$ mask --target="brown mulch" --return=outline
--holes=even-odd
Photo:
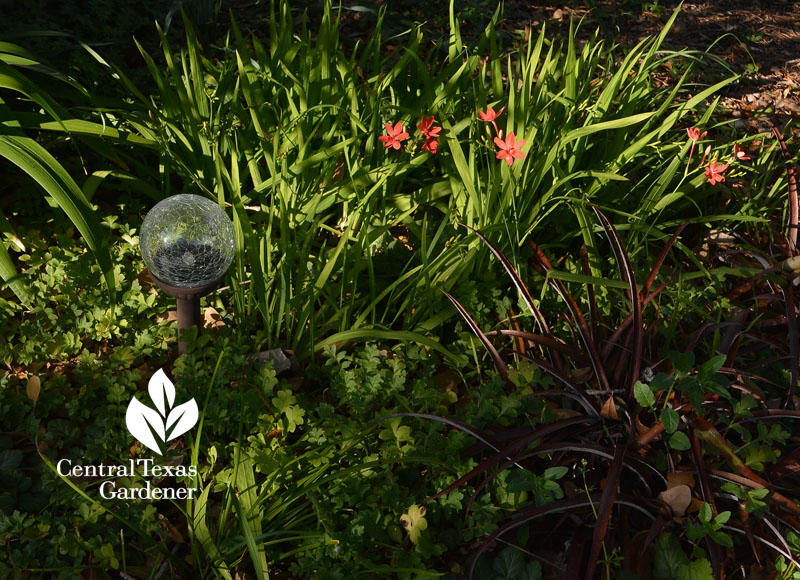
[[[790,124],[794,134],[800,134],[796,123],[800,115],[800,2],[751,2],[743,3],[686,1],[683,6],[665,42],[666,48],[706,51],[724,60],[734,73],[748,73],[740,82],[726,88],[721,104],[735,117],[743,118],[739,125],[764,131],[767,117],[780,126]],[[669,15],[678,6],[678,2],[671,0],[660,3],[661,13],[650,10],[632,10],[629,14],[616,11],[617,2],[607,0],[597,3],[595,9],[544,6],[532,7],[526,2],[511,2],[507,19],[517,22],[525,21],[535,28],[544,22],[565,29],[571,17],[588,21],[590,31],[598,24],[608,40],[626,46],[632,46],[642,38],[659,33]]]

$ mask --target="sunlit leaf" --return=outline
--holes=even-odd
[[[419,541],[422,531],[426,529],[428,525],[425,518],[426,510],[425,506],[418,506],[415,504],[410,507],[407,513],[401,516],[401,525],[407,532],[412,543],[416,545]]]
[[[655,404],[655,397],[651,389],[647,384],[637,381],[634,386],[634,396],[639,404],[643,407],[650,408]]]

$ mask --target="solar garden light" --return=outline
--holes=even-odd
[[[151,278],[166,294],[177,299],[178,332],[193,326],[201,327],[200,298],[214,290],[223,278],[234,256],[235,244],[233,225],[218,204],[202,196],[191,194],[179,194],[163,200],[154,206],[145,217],[140,233],[140,247],[143,259],[149,270]],[[178,340],[178,354],[185,353],[187,342]]]

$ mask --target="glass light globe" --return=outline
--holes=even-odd
[[[145,217],[140,233],[140,249],[151,274],[163,283],[180,288],[197,288],[216,282],[224,275],[234,256],[235,244],[233,225],[218,204],[202,196],[191,194],[179,194],[163,200],[154,206]]]

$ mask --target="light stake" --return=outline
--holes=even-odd
[[[151,278],[166,294],[177,299],[178,332],[193,326],[201,327],[200,298],[214,290],[223,278],[233,258],[235,249],[235,239],[232,222],[216,203],[199,195],[189,194],[179,194],[163,200],[154,206],[145,217],[140,232],[140,247],[143,259],[149,270]],[[178,354],[185,353],[187,342],[178,340]]]

